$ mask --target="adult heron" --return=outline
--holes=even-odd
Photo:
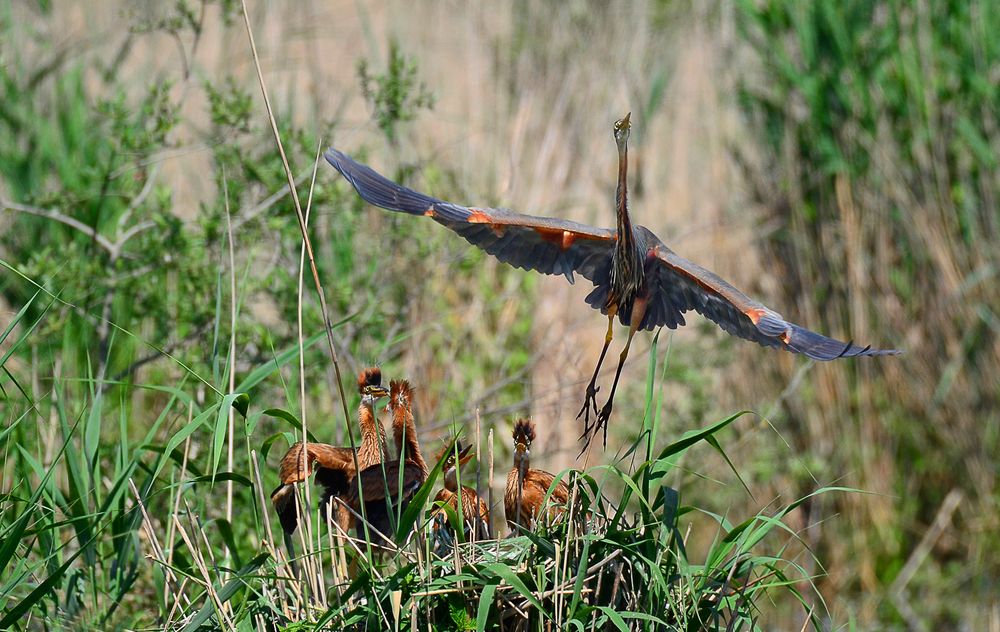
[[[584,438],[588,440],[603,427],[605,445],[615,392],[634,335],[639,329],[652,330],[661,325],[673,329],[685,324],[684,312],[694,310],[718,324],[727,333],[765,346],[783,349],[822,361],[848,357],[898,354],[898,350],[882,350],[835,340],[785,320],[779,313],[750,298],[712,272],[676,254],[646,227],[631,223],[627,190],[629,114],[614,124],[614,136],[618,151],[618,179],[616,197],[617,229],[599,228],[567,220],[520,214],[507,209],[470,207],[443,201],[392,182],[369,167],[332,148],[325,153],[325,159],[347,179],[366,202],[384,209],[432,218],[500,260],[513,266],[549,274],[564,274],[571,284],[578,273],[595,285],[585,301],[608,317],[608,327],[602,352],[586,390],[583,406],[577,417],[584,416]],[[608,398],[603,408],[598,408],[596,381],[613,336],[613,323],[616,316],[629,330]],[[591,410],[595,413],[595,424],[590,423]]]

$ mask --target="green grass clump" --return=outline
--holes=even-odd
[[[167,396],[155,421],[140,440],[88,443],[87,435],[96,417],[94,398],[67,402],[58,382],[46,402],[27,391],[8,401],[5,410],[20,409],[3,433],[5,486],[0,524],[4,545],[0,549],[0,626],[159,627],[177,629],[293,626],[297,629],[543,629],[551,625],[585,628],[756,629],[757,609],[767,593],[786,589],[806,603],[811,581],[793,561],[762,553],[768,533],[789,528],[781,521],[798,503],[739,522],[682,504],[679,493],[668,484],[682,455],[704,441],[719,450],[717,435],[741,417],[737,414],[683,436],[656,454],[645,435],[614,464],[559,475],[573,483],[569,518],[505,539],[457,544],[442,557],[432,552],[432,523],[426,513],[440,473],[439,464],[398,523],[397,546],[390,553],[370,558],[364,542],[341,543],[317,511],[294,538],[303,545],[293,564],[276,538],[276,520],[265,493],[274,485],[274,448],[294,439],[299,420],[286,410],[262,409],[245,395],[297,358],[295,346],[244,377],[233,394],[216,393],[202,406],[186,392],[185,382],[175,388],[135,385],[127,390],[159,389]],[[684,521],[691,512],[703,512],[717,523],[714,543],[695,561],[687,550]],[[245,446],[231,471],[220,469],[221,448],[230,406],[239,412],[238,443]],[[33,419],[42,410],[52,413],[58,426],[49,441],[37,441]],[[3,337],[23,326],[11,349],[21,348],[33,334],[24,309]],[[229,521],[218,503],[229,483],[234,484],[239,515]],[[267,418],[287,423],[289,430],[265,436],[261,431]],[[650,364],[650,383],[656,374],[655,347]],[[614,486],[625,490],[619,499],[606,492]]]

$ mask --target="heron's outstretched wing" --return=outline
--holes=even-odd
[[[314,442],[304,443],[293,444],[281,461],[279,475],[281,483],[271,494],[271,498],[283,528],[289,534],[293,533],[297,526],[297,497],[293,484],[305,481],[315,471],[315,480],[324,490],[322,497],[324,501],[330,497],[346,493],[348,479],[355,474],[354,450]]]
[[[650,293],[650,299],[642,327],[649,330],[663,324],[671,328],[684,324],[683,313],[692,309],[713,321],[729,334],[770,347],[777,347],[823,361],[844,357],[890,355],[901,353],[897,350],[881,350],[832,339],[785,320],[781,315],[747,296],[712,272],[674,253],[649,231],[642,227],[646,234],[650,248],[646,267]]]
[[[572,283],[576,272],[592,281],[607,277],[617,231],[593,227],[566,220],[525,215],[505,209],[470,208],[436,199],[393,182],[367,166],[359,163],[341,152],[331,148],[324,154],[327,161],[347,179],[366,202],[385,209],[429,217],[456,232],[470,242],[506,263],[519,268],[534,270],[547,274],[563,274]]]

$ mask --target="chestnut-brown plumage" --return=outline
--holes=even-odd
[[[467,538],[473,541],[487,539],[489,535],[490,513],[487,505],[472,487],[459,486],[458,469],[470,461],[474,455],[469,445],[463,449],[459,445],[457,458],[454,450],[444,459],[443,468],[444,489],[440,490],[435,498],[435,504],[442,503],[449,506],[457,512],[459,508],[459,500],[461,497],[461,509],[464,521],[464,531]],[[447,521],[444,512],[440,507],[434,510],[433,523],[435,531],[445,527]],[[446,455],[438,454],[438,460]]]
[[[287,534],[292,534],[297,527],[298,509],[294,484],[305,481],[316,471],[316,481],[324,490],[323,498],[341,496],[346,492],[348,481],[354,472],[354,462],[353,451],[349,448],[311,442],[301,442],[293,445],[282,459],[279,474],[281,484],[271,493],[271,498],[283,529]]]
[[[413,391],[412,387],[407,380],[391,380],[389,394],[389,405],[392,415],[392,424],[394,440],[396,445],[396,456],[398,460],[406,461],[411,460],[421,467],[426,478],[428,471],[427,465],[422,456],[418,440],[412,411]]]
[[[358,415],[361,438],[358,451],[359,465],[361,469],[380,463],[389,458],[386,435],[384,427],[375,414],[375,403],[377,399],[389,395],[390,391],[381,386],[381,372],[376,367],[363,372],[358,381],[362,396],[362,401],[359,407]]]
[[[390,385],[390,404],[393,420],[393,431],[397,441],[397,451],[401,458],[368,467],[360,471],[361,495],[356,480],[349,481],[346,502],[353,516],[361,516],[362,498],[364,503],[364,514],[370,527],[389,540],[394,536],[392,526],[405,509],[415,493],[427,478],[428,470],[421,453],[412,411],[413,393],[409,382],[393,380]],[[364,527],[359,523],[357,527],[358,537],[364,537]],[[376,544],[383,543],[382,539],[373,536],[372,541]]]
[[[530,468],[530,447],[536,436],[532,422],[522,418],[515,423],[513,432],[514,448],[514,466],[508,475],[504,500],[507,523],[512,532],[517,532],[518,525],[529,530],[535,521],[539,519],[547,493],[555,478],[553,474],[545,471]],[[564,512],[569,500],[569,488],[561,479],[548,497],[547,514],[550,519],[554,519]]]
[[[348,484],[357,472],[353,449],[314,442],[300,442],[292,446],[282,459],[279,472],[281,484],[270,495],[283,529],[289,535],[297,528],[298,507],[294,484],[305,481],[315,471],[315,480],[323,489],[320,506],[334,498],[344,498],[348,489]],[[357,465],[362,469],[379,463],[388,457],[385,432],[374,411],[375,402],[390,393],[381,384],[381,371],[376,367],[363,370],[358,377],[358,387],[363,399],[358,412],[361,429],[361,443],[357,456]],[[350,521],[346,509],[340,507],[334,509],[338,520],[342,525]]]

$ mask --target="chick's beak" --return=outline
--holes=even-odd
[[[379,398],[388,397],[390,393],[389,389],[383,386],[369,386],[367,393],[377,399]]]
[[[475,455],[471,450],[472,446],[469,445],[459,452],[459,459],[458,464],[463,465],[470,461]]]

